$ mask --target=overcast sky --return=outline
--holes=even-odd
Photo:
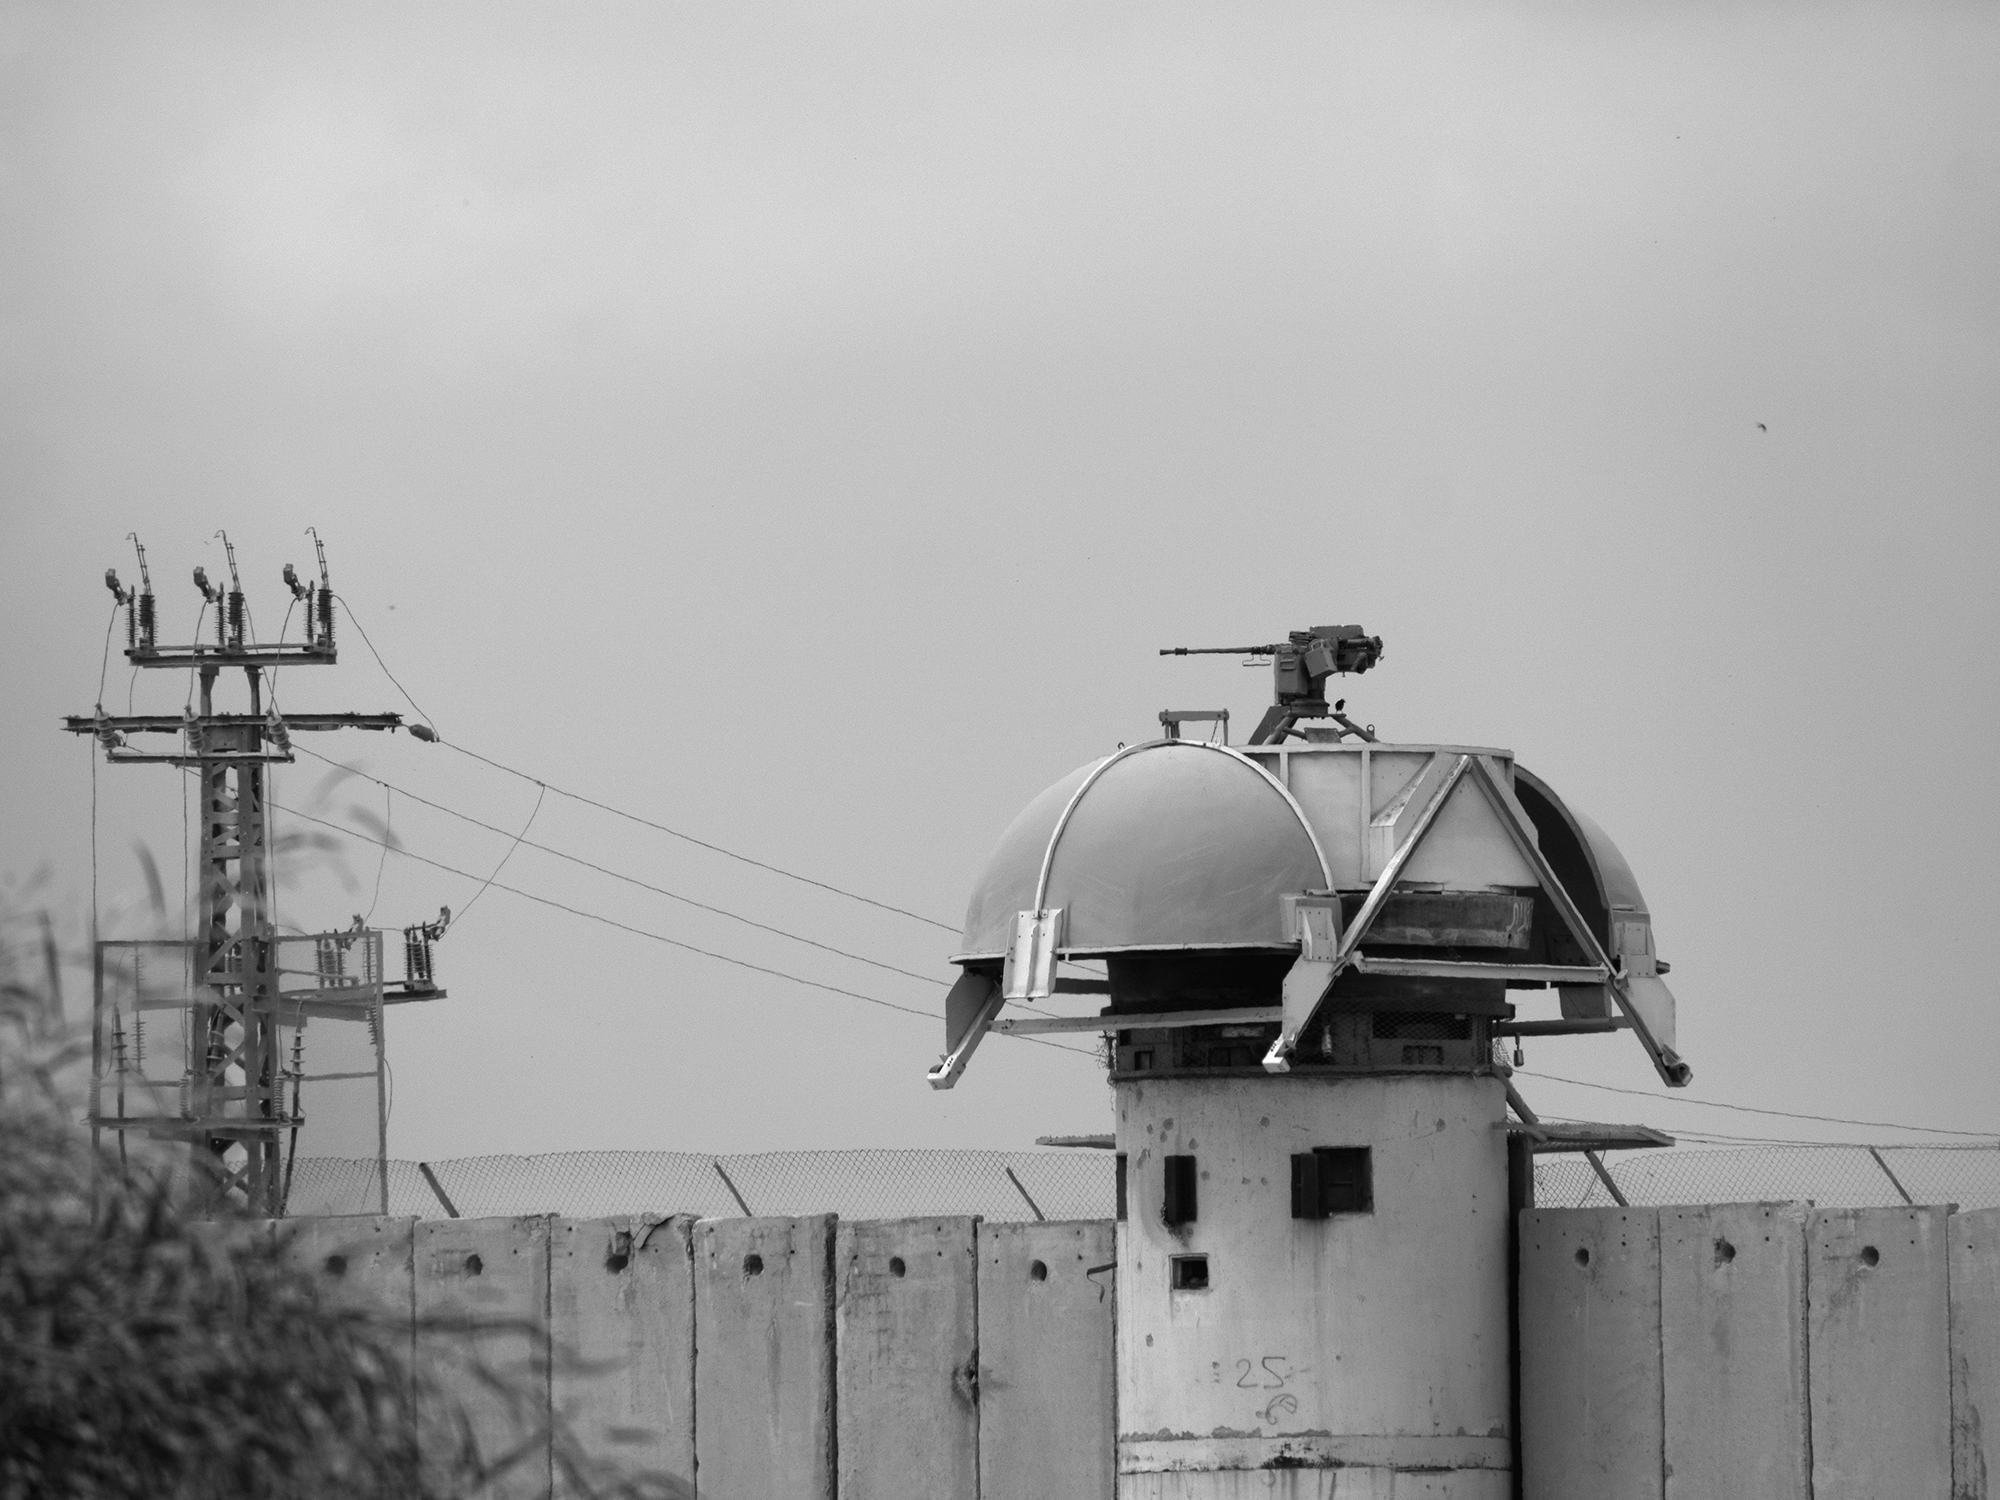
[[[1995,482],[2000,473],[2000,12],[1987,5],[1182,4],[106,5],[12,1],[0,8],[0,624],[9,642],[0,853],[14,903],[52,902],[79,938],[91,887],[91,754],[55,726],[97,697],[110,565],[131,577],[129,530],[148,543],[168,639],[186,639],[227,528],[266,635],[284,618],[279,569],[325,536],[338,591],[445,739],[561,787],[951,924],[1002,827],[1040,788],[1181,707],[1224,705],[1254,723],[1269,674],[1153,653],[1353,620],[1386,637],[1387,660],[1347,695],[1387,738],[1505,745],[1613,834],[1645,888],[1702,1099],[2000,1133],[1996,1096]],[[489,890],[440,950],[450,999],[393,1016],[393,1153],[999,1145],[1110,1127],[1109,1092],[1089,1060],[995,1040],[950,1095],[924,1086],[941,1025],[747,971]],[[940,1010],[952,934],[777,879],[550,794],[530,836],[663,887],[927,976],[929,983],[831,957],[522,849],[501,879],[626,924],[921,1010]],[[99,892],[108,932],[144,929],[143,841],[175,880],[182,840],[175,771],[98,768]],[[288,923],[401,923],[468,902],[475,883],[355,847],[284,898]],[[504,829],[523,826],[537,789],[443,747],[347,733],[311,747]],[[1608,1095],[1528,1076],[1523,1091],[1546,1113],[1741,1134],[1889,1135]],[[287,707],[412,711],[349,631],[338,667],[291,674]],[[385,809],[411,852],[484,876],[509,841],[397,797]],[[1529,1070],[1665,1095],[1624,1037],[1531,1043]],[[279,775],[280,801],[357,827],[384,794],[306,760]],[[106,704],[177,713],[186,683],[117,669]]]

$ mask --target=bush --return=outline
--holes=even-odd
[[[672,1480],[620,1480],[591,1461],[536,1401],[516,1394],[523,1440],[508,1454],[485,1454],[437,1380],[412,1360],[409,1322],[335,1302],[291,1252],[284,1226],[198,1219],[166,1156],[94,1152],[63,1084],[80,1051],[61,1031],[53,941],[46,948],[47,978],[22,976],[19,944],[0,946],[0,1320],[0,1498],[33,1500],[356,1500],[478,1496],[506,1478],[510,1491],[551,1460],[577,1495],[672,1496],[683,1492]],[[458,1363],[478,1368],[473,1330],[463,1329]],[[483,1369],[479,1376],[504,1391],[508,1382]]]

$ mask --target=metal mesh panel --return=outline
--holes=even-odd
[[[1904,1202],[1898,1183],[1916,1203],[1955,1203],[1966,1209],[2000,1206],[2000,1148],[1879,1147],[1881,1162],[1864,1146],[1789,1145],[1711,1150],[1675,1150],[1606,1156],[1606,1167],[1631,1204],[1659,1205],[1798,1200],[1824,1207],[1898,1206]],[[1547,1207],[1611,1206],[1613,1199],[1580,1155],[1537,1161],[1536,1202]]]
[[[459,1216],[476,1217],[557,1213],[577,1218],[652,1212],[730,1218],[741,1214],[731,1183],[755,1216],[830,1213],[854,1219],[970,1215],[1000,1222],[1048,1219],[1109,1219],[1114,1213],[1115,1163],[1107,1151],[851,1150],[715,1156],[665,1152],[579,1152],[537,1156],[486,1156],[429,1163]],[[1962,1210],[2000,1206],[2000,1148],[1882,1147],[1880,1164],[1865,1146],[1786,1146],[1612,1154],[1605,1164],[1631,1203],[1645,1205],[1804,1200],[1826,1207],[1896,1206],[1903,1201],[1897,1181],[1917,1203],[1956,1203]],[[292,1214],[373,1213],[378,1201],[373,1161],[302,1157],[295,1163],[290,1204]],[[1537,1160],[1536,1202],[1547,1207],[1608,1206],[1612,1199],[1581,1156],[1559,1155]],[[390,1212],[437,1219],[447,1213],[413,1161],[389,1162]]]

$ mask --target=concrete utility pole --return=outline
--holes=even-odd
[[[293,761],[293,732],[402,727],[400,714],[319,713],[281,717],[266,695],[265,673],[281,667],[335,664],[333,602],[323,546],[315,535],[320,582],[304,583],[287,563],[283,577],[306,615],[303,640],[264,645],[248,638],[246,605],[232,546],[223,535],[230,576],[226,592],[197,567],[192,577],[214,619],[214,641],[172,647],[157,644],[157,609],[143,546],[137,542],[140,588],[129,589],[108,569],[105,582],[127,615],[127,658],[135,668],[188,670],[195,678],[194,699],[181,715],[109,715],[100,702],[92,715],[67,718],[68,732],[95,735],[112,764],[164,764],[194,770],[199,787],[199,842],[193,936],[179,940],[95,940],[92,1124],[94,1138],[104,1129],[185,1139],[217,1206],[230,1199],[257,1217],[282,1215],[286,1186],[280,1139],[301,1125],[302,1033],[310,1017],[365,1023],[374,1042],[379,1136],[384,1000],[441,998],[429,977],[428,946],[442,926],[411,929],[425,959],[392,994],[382,977],[382,934],[363,929],[279,939],[274,930],[267,766]],[[146,1069],[143,1040],[147,1012],[179,1011],[186,1043],[177,1079]],[[214,693],[221,673],[242,668],[248,687],[248,712],[218,713]],[[133,734],[179,734],[182,747],[163,754],[128,749]],[[380,1211],[387,1212],[384,1172]]]

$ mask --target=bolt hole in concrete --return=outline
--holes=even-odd
[[[1880,1256],[1876,1246],[1865,1246],[1860,1253],[1860,1258],[1864,1266],[1874,1268],[1879,1264]]]
[[[897,1278],[905,1277],[907,1268],[905,1261],[900,1257],[892,1257],[889,1262],[889,1268],[891,1275]]]
[[[1736,1250],[1734,1246],[1726,1240],[1718,1240],[1715,1245],[1715,1260],[1718,1265],[1729,1263],[1735,1258]]]
[[[1046,1281],[1048,1274],[1048,1269],[1045,1263],[1039,1259],[1031,1263],[1030,1274],[1030,1279],[1038,1282]]]
[[[324,1270],[329,1276],[338,1277],[345,1275],[347,1267],[347,1260],[343,1255],[335,1254],[327,1256],[324,1263]]]
[[[1591,1254],[1588,1248],[1577,1248],[1574,1258],[1576,1263],[1579,1267],[1588,1267],[1591,1261]]]
[[[1207,1290],[1210,1285],[1208,1258],[1204,1255],[1184,1255],[1172,1257],[1170,1263],[1170,1285],[1172,1290]]]
[[[483,1261],[477,1253],[466,1255],[464,1263],[464,1270],[468,1275],[477,1276],[483,1274]]]
[[[761,1255],[752,1253],[745,1256],[743,1263],[743,1271],[746,1276],[753,1276],[760,1275],[764,1269],[764,1263]]]

